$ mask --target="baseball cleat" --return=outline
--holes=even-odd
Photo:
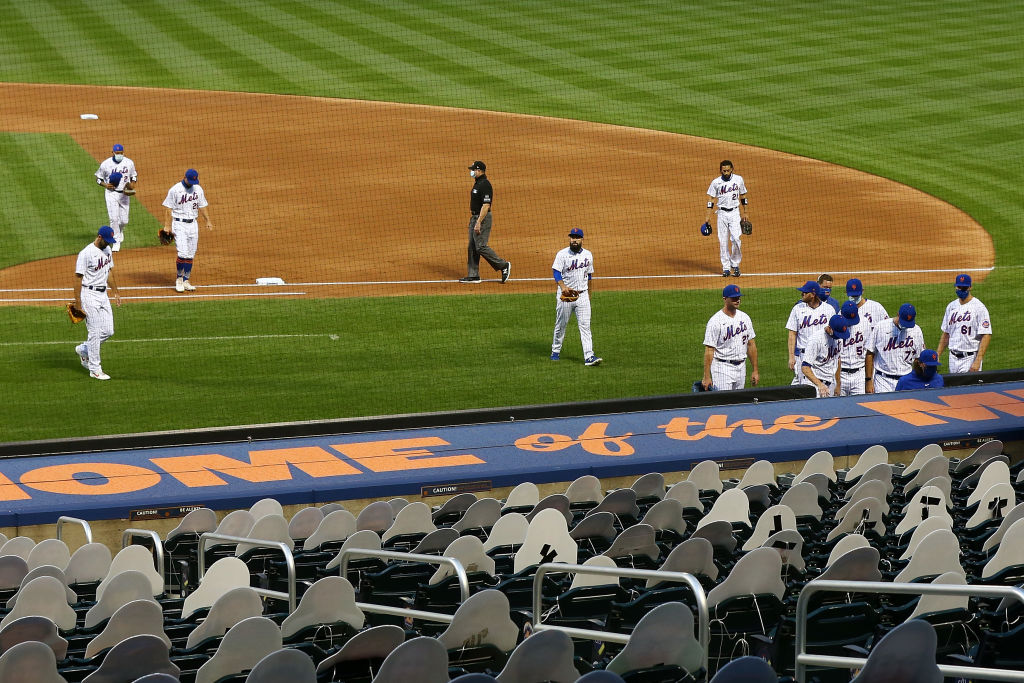
[[[585,360],[585,366],[596,366],[601,363],[603,359],[595,356],[591,356],[591,357]]]
[[[732,275],[735,277],[740,277],[740,271],[739,267],[734,267],[732,270]]]
[[[89,368],[88,357],[88,353],[86,347],[85,349],[83,344],[75,347],[75,353],[79,356],[82,367]]]
[[[183,278],[180,277],[176,279],[175,287],[175,291],[180,293],[185,291]]]
[[[552,352],[550,358],[550,360],[554,361],[558,361],[560,358],[560,353],[558,352]]]
[[[189,291],[194,291],[197,289],[196,286],[192,285],[189,280],[185,279],[184,281],[183,279],[183,286],[184,290]]]
[[[97,371],[91,371],[90,374],[91,377],[98,380],[109,380],[112,378],[101,370]]]
[[[730,276],[730,272],[728,269],[724,269],[722,273],[723,278],[724,277],[728,277]]]
[[[460,279],[459,282],[462,283],[478,283],[481,281],[479,276],[468,276]]]
[[[511,265],[509,261],[506,265],[501,272],[501,282],[504,283],[509,279],[510,273],[510,269]]]

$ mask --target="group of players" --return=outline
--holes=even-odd
[[[792,384],[814,385],[819,397],[854,395],[943,386],[939,358],[947,349],[949,373],[980,371],[992,334],[989,312],[983,303],[972,294],[972,277],[962,272],[954,280],[956,298],[946,308],[940,325],[941,335],[936,349],[926,348],[913,303],[903,303],[893,318],[879,302],[865,298],[862,281],[854,277],[846,282],[846,300],[841,305],[831,295],[832,277],[826,274],[797,288],[802,297],[793,307],[786,325],[788,336],[788,366],[794,373]],[[723,307],[711,317],[706,326],[702,388],[724,390],[744,388],[746,380],[746,359],[750,359],[752,385],[759,382],[758,357],[752,320],[741,308],[741,290],[733,283],[723,289]]]
[[[129,223],[130,197],[134,194],[138,177],[134,161],[125,156],[123,144],[113,144],[111,156],[103,160],[95,174],[96,183],[104,189],[109,224],[100,227],[94,240],[81,250],[76,261],[74,290],[76,306],[86,314],[87,341],[74,347],[82,366],[88,369],[91,377],[98,380],[109,380],[110,376],[102,370],[100,345],[112,336],[114,331],[113,316],[108,290],[113,294],[116,305],[121,306],[120,297],[111,275],[114,264],[113,253],[119,251],[125,238],[124,228]],[[209,230],[213,227],[207,209],[208,203],[195,169],[188,169],[181,180],[170,188],[162,205],[166,208],[165,231],[172,234],[177,247],[175,290],[180,293],[197,289],[189,280],[198,243],[198,218],[201,212]]]

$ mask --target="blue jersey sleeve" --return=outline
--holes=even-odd
[[[553,276],[555,281],[557,282],[561,282],[563,278],[561,273],[558,269],[553,269]]]

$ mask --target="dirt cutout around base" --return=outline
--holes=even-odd
[[[86,86],[0,84],[6,132],[67,133],[100,163],[116,141],[136,163],[140,179],[132,210],[136,218],[142,206],[163,222],[166,190],[190,168],[198,168],[216,230],[201,229],[193,279],[203,292],[231,294],[265,276],[303,284],[306,296],[334,296],[553,291],[550,265],[572,226],[584,229],[601,289],[715,288],[722,283],[718,238],[700,236],[709,186],[722,159],[730,159],[746,181],[755,233],[743,238],[742,285],[787,286],[831,271],[839,282],[860,275],[867,285],[952,281],[951,269],[979,271],[995,265],[991,236],[963,211],[920,191],[880,177],[818,161],[759,148],[677,134],[570,120],[438,107],[279,95]],[[512,264],[512,281],[502,286],[487,263],[480,263],[484,286],[460,285],[456,280],[465,274],[471,180],[467,166],[477,158],[486,162],[495,191],[492,247]],[[126,246],[115,259],[120,285],[174,290],[174,247],[133,247],[135,221],[126,227]],[[0,270],[0,289],[68,287],[74,268],[73,255]],[[101,190],[96,190],[96,225],[81,225],[83,247],[107,219]],[[17,159],[7,159],[9,170],[17,173]]]

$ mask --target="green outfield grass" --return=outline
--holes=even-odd
[[[992,311],[996,333],[985,367],[1020,365],[1010,333],[1024,318],[1010,298],[1021,282],[1024,157],[1024,53],[1017,44],[1024,29],[1024,4],[1003,0],[976,6],[947,0],[898,3],[850,0],[826,4],[786,0],[761,6],[739,1],[688,5],[671,0],[642,2],[465,2],[450,1],[329,2],[205,0],[199,3],[97,1],[0,2],[0,81],[124,85],[285,93],[433,104],[550,115],[673,131],[773,148],[862,169],[917,187],[958,206],[984,225],[995,241],[998,266],[978,293]],[[475,296],[339,301],[131,305],[117,312],[118,340],[219,335],[322,333],[331,337],[111,345],[109,371],[118,382],[86,383],[68,346],[18,346],[23,342],[70,341],[72,332],[50,309],[2,308],[0,380],[8,397],[0,422],[0,441],[115,432],[667,393],[684,389],[699,373],[703,324],[720,300],[715,292],[661,295],[598,293],[595,338],[608,363],[590,373],[579,364],[546,362],[552,314],[549,296]],[[3,250],[0,265],[77,251],[82,241],[75,227],[105,218],[102,201],[87,182],[96,162],[65,137],[0,134]],[[793,291],[744,289],[759,335],[765,381],[785,381],[783,323]],[[906,288],[885,288],[877,296],[892,307],[904,299],[917,302],[931,344],[952,286],[916,286],[909,277]],[[929,250],[931,226],[897,225],[911,251]],[[153,219],[136,205],[131,219],[144,235]],[[878,254],[879,268],[898,266],[900,254]],[[102,394],[110,415],[88,408]],[[391,313],[409,324],[401,336]],[[495,320],[491,329],[472,326],[482,319]]]
[[[554,315],[551,295],[493,295],[268,301],[255,305],[223,301],[176,305],[134,303],[115,310],[116,335],[104,347],[104,368],[115,380],[106,382],[89,381],[72,348],[84,335],[83,326],[72,328],[57,310],[20,307],[3,311],[25,340],[1,346],[6,366],[33,370],[13,393],[24,398],[7,403],[2,421],[8,441],[181,428],[316,419],[678,393],[699,377],[701,331],[679,329],[679,321],[699,308],[700,328],[721,300],[711,294],[671,291],[595,292],[593,327],[596,351],[606,360],[599,368],[584,367],[575,321],[570,325],[560,362],[548,360]],[[798,294],[789,288],[757,290],[744,298],[743,307],[753,318],[761,358],[762,383],[787,385],[785,320]],[[923,301],[929,288],[886,288],[871,292],[892,311],[907,297]],[[935,344],[944,303],[919,305],[919,320],[928,343]],[[988,359],[1001,368],[1015,361],[1008,345],[994,345]],[[247,306],[260,324],[240,332],[238,305]],[[673,320],[679,334],[669,334],[665,320],[650,315],[653,310]]]

